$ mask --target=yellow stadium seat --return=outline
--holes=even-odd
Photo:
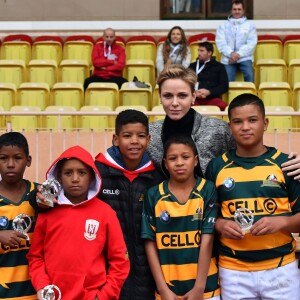
[[[10,111],[13,112],[24,112],[31,113],[31,115],[12,115],[6,120],[9,121],[10,119],[12,130],[15,131],[34,131],[38,128],[40,128],[40,116],[37,116],[36,113],[41,111],[40,107],[32,106],[12,106]]]
[[[295,83],[292,94],[292,105],[295,110],[296,111],[300,111],[300,82],[296,82],[298,83]]]
[[[56,131],[60,131],[64,130],[68,131],[72,130],[77,127],[77,117],[73,115],[59,115],[59,113],[74,112],[77,110],[72,106],[49,106],[44,110],[50,113],[52,112],[56,114],[54,115],[50,115],[45,116],[44,121],[44,126],[46,129],[50,129]]]
[[[283,46],[284,58],[288,66],[290,64],[291,60],[296,59],[300,59],[300,35],[289,35],[285,37],[283,41]]]
[[[149,119],[150,122],[154,122],[158,120],[164,119],[165,117],[165,112],[162,105],[155,105],[157,106],[153,106],[151,111],[157,113],[164,113],[164,115],[158,115],[150,116]]]
[[[288,81],[291,87],[293,88],[296,83],[299,82],[300,82],[300,59],[292,59],[289,64],[288,71]]]
[[[158,106],[160,105],[160,101],[159,88],[157,84],[156,83],[154,90],[153,89],[152,102],[152,107],[157,106]]]
[[[22,82],[26,81],[26,72],[25,65],[24,61],[20,60],[0,60],[0,82],[3,83],[12,83],[16,85],[17,88]]]
[[[257,93],[256,87],[255,87],[254,83],[250,82],[229,82],[229,87],[227,101],[228,104],[237,96],[244,93],[250,93],[256,95]]]
[[[127,81],[132,81],[135,76],[137,77],[139,81],[146,82],[150,83],[154,87],[156,83],[155,74],[155,68],[154,64],[152,60],[133,59],[131,60],[127,60],[126,63],[125,67],[123,71],[123,76],[129,80]]]
[[[28,74],[29,80],[30,82],[34,82],[47,83],[51,89],[53,86],[57,81],[57,64],[55,60],[31,60],[28,65]]]
[[[22,83],[19,88],[17,92],[17,105],[26,106],[35,106],[40,107],[41,111],[42,110],[46,109],[44,108],[49,105],[49,85],[46,83]]]
[[[0,105],[0,127],[3,128],[5,127],[5,116],[2,115],[1,112],[4,112],[5,111],[3,107],[1,106]]]
[[[32,45],[32,59],[43,60],[55,60],[58,66],[62,59],[62,54],[63,42],[61,38],[60,37],[52,36],[40,36],[35,39],[35,40]]]
[[[287,67],[285,61],[282,59],[261,59],[256,62],[255,73],[255,78],[256,86],[258,87],[260,83],[267,82],[287,82]]]
[[[3,111],[8,111],[10,110],[12,106],[16,105],[16,100],[17,90],[15,84],[9,83],[0,83],[0,107],[1,107],[5,110]]]
[[[131,37],[127,40],[126,45],[126,58],[127,60],[138,59],[142,59],[151,60],[155,65],[156,55],[156,45],[155,40],[153,37],[145,36],[139,36],[137,37]]]
[[[50,97],[50,101],[51,105],[60,106],[72,106],[77,110],[79,110],[84,104],[84,93],[82,84],[78,83],[65,83],[61,82],[54,84],[54,85],[51,91]]]
[[[291,89],[288,83],[286,82],[265,82],[260,84],[258,91],[258,95],[263,101],[266,107],[267,106],[290,106],[292,105],[291,96]]]
[[[110,128],[113,128],[114,124],[112,124],[113,118],[112,116],[104,115],[90,116],[92,115],[82,115],[80,116],[79,117],[79,129],[88,129],[96,131],[103,131]],[[84,106],[79,110],[82,112],[97,112],[102,111],[100,112],[106,111],[110,112],[112,111],[110,107],[108,106]]]
[[[139,88],[135,86],[133,82],[127,83],[129,82],[125,83],[124,83],[119,91],[119,95],[120,105],[125,106],[129,106],[133,105],[144,106],[146,110],[150,110],[151,109],[152,99],[152,90],[151,86],[148,88]]]
[[[269,120],[268,131],[273,131],[276,129],[277,132],[287,132],[289,128],[290,129],[294,127],[293,117],[291,116],[270,116],[266,115]],[[294,112],[293,108],[289,106],[265,106],[266,114],[272,112]]]
[[[218,106],[206,105],[199,105],[195,106],[192,106],[192,108],[196,111],[200,113],[205,112],[211,112],[211,113],[215,112],[219,112],[221,111],[219,107]],[[211,115],[210,116],[222,119],[222,116],[213,116],[213,114]]]
[[[89,66],[87,61],[85,60],[62,60],[59,66],[59,81],[64,82],[78,82],[82,84],[83,84],[85,79],[90,76],[89,75]]]
[[[31,43],[32,41],[30,37],[26,35],[15,35],[15,38],[12,39],[5,37],[2,44],[1,49],[1,59],[10,60],[21,60],[27,65],[31,58]]]
[[[96,83],[90,83],[88,87],[85,92],[85,105],[104,106],[109,106],[113,111],[119,104],[119,92],[118,85],[115,83],[100,83],[94,82]]]

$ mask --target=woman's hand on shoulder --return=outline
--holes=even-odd
[[[282,169],[284,172],[288,172],[287,175],[290,176],[294,177],[295,180],[300,180],[300,155],[295,152],[291,152],[288,157],[289,160],[281,165]]]

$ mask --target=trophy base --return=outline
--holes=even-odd
[[[45,199],[45,201],[41,201],[41,200],[37,198],[36,200],[38,204],[39,203],[45,206],[50,207],[54,207],[54,205],[53,201]]]
[[[243,228],[241,229],[243,233],[247,234],[251,232],[250,231],[251,227],[247,228]]]

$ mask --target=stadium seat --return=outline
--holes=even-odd
[[[116,107],[115,111],[119,113],[120,112],[124,110],[131,109],[137,110],[142,112],[145,113],[147,112],[147,108],[146,110],[145,106],[141,105],[124,105]]]
[[[63,40],[60,37],[56,36],[38,36],[34,41],[32,45],[32,59],[53,60],[57,61],[56,62],[58,66],[62,59]]]
[[[11,83],[0,83],[0,107],[2,107],[4,111],[8,111],[10,110],[12,106],[16,105],[16,98],[17,92],[16,85]]]
[[[152,100],[152,107],[157,106],[161,105],[160,104],[160,101],[159,88],[157,84],[156,83],[154,90],[153,89]]]
[[[151,36],[146,35],[143,35],[139,36],[133,36],[129,37],[126,43],[126,61],[134,59],[141,60],[139,59],[146,60],[151,60],[155,65],[156,57],[156,43],[155,39]]]
[[[111,108],[113,111],[119,104],[119,92],[118,85],[115,83],[99,83],[95,82],[90,84],[89,85],[85,92],[85,105],[102,106],[107,106]]]
[[[229,82],[229,87],[227,99],[227,103],[230,104],[231,101],[237,96],[244,93],[250,93],[256,95],[257,93],[256,87],[255,87],[254,83],[250,82]]]
[[[139,81],[145,82],[149,82],[152,86],[155,86],[156,82],[155,73],[155,68],[154,64],[152,60],[133,59],[131,60],[127,60],[126,63],[125,67],[123,71],[123,77],[128,79],[126,80],[131,81],[132,81],[135,76],[137,77]]]
[[[284,38],[283,43],[284,60],[285,60],[287,65],[289,65],[292,59],[300,59],[300,35],[288,35]]]
[[[18,89],[17,94],[17,105],[26,106],[36,106],[43,110],[49,105],[49,85],[46,83],[22,83]]]
[[[60,82],[70,82],[68,83],[75,82],[80,83],[83,85],[84,81],[88,76],[89,78],[89,66],[86,60],[62,60],[59,66],[59,74],[58,78]]]
[[[167,37],[168,36],[164,36],[160,38],[159,39],[157,42],[157,48],[160,44],[164,43]]]
[[[36,83],[38,82],[43,83],[47,83],[51,89],[53,86],[57,81],[57,64],[55,60],[31,60],[28,65],[28,76],[29,82],[33,82]]]
[[[189,37],[188,42],[191,52],[191,62],[195,61],[198,57],[198,46],[200,42],[203,42],[208,41],[213,44],[214,51],[213,56],[217,57],[216,58],[216,60],[220,61],[221,55],[218,50],[216,46],[215,39],[215,34],[211,33],[203,33],[199,34],[193,35]]]
[[[124,83],[119,91],[119,97],[120,105],[123,106],[132,106],[130,105],[144,106],[146,110],[150,110],[151,109],[152,101],[152,87],[146,88],[139,88],[134,85],[135,84],[131,82],[129,83]]]
[[[2,113],[1,115],[1,112],[4,112],[5,111],[3,107],[1,106],[0,106],[0,128],[4,128],[6,125],[5,121],[5,117]]]
[[[193,109],[200,113],[205,112],[209,112],[213,113],[214,112],[219,112],[221,111],[219,107],[217,106],[207,105],[203,106],[205,105],[198,105],[196,106],[192,106]],[[211,115],[209,116],[215,117],[221,119],[222,119],[222,116],[215,116]]]
[[[37,116],[36,113],[41,111],[40,107],[32,106],[12,106],[10,111],[13,112],[23,112],[32,113],[32,115],[12,115],[6,120],[9,121],[10,119],[12,130],[15,131],[34,131],[38,128],[40,127],[40,116]]]
[[[266,106],[290,106],[292,105],[291,96],[291,90],[290,85],[286,82],[264,82],[259,85],[258,94],[259,98],[261,98]]]
[[[154,106],[153,106],[151,111],[154,112],[159,113],[163,113],[163,115],[158,115],[150,116],[149,119],[150,122],[154,122],[158,120],[164,119],[165,117],[165,112],[162,105],[156,105]]]
[[[23,60],[25,64],[26,65],[27,65],[31,58],[31,52],[32,38],[29,36],[25,34],[18,34],[14,35],[9,35],[5,37],[4,38],[1,47],[1,59],[18,60]]]
[[[282,59],[283,57],[283,45],[281,40],[279,36],[273,35],[258,35],[258,40],[254,56],[254,61],[256,62],[260,59]]]
[[[292,88],[294,87],[296,83],[300,82],[300,59],[292,59],[288,67],[288,81],[290,85]]]
[[[78,83],[65,83],[59,82],[61,83],[56,83],[53,87],[51,91],[50,97],[50,101],[51,105],[58,106],[72,106],[77,110],[79,110],[84,104],[84,93],[82,84]]]
[[[83,60],[87,61],[89,67],[91,68],[92,66],[92,60],[91,56],[93,47],[94,45],[94,41],[92,37],[91,36],[83,35],[76,35],[74,36],[69,36],[66,40],[63,46],[63,59],[66,60]]]
[[[72,106],[49,106],[47,107],[46,107],[45,111],[50,112],[55,112],[55,115],[46,115],[44,121],[44,127],[49,130],[50,129],[59,131],[64,130],[68,131],[72,130],[77,127],[77,120],[76,116],[68,115],[59,115],[59,113],[74,112],[77,110]]]
[[[294,128],[293,116],[270,116],[266,115],[269,120],[268,131],[271,132],[275,130],[275,128],[277,132],[287,132],[288,130],[289,129]],[[266,114],[270,112],[294,112],[293,108],[289,106],[265,106]]]
[[[282,59],[261,59],[256,62],[255,73],[255,79],[256,87],[258,87],[260,83],[267,82],[287,82],[287,67],[285,61]]]
[[[0,60],[0,82],[3,83],[12,83],[16,85],[17,88],[22,82],[26,81],[26,73],[25,64],[23,60]]]
[[[292,93],[292,106],[295,110],[296,111],[300,111],[300,82],[297,82],[294,86]]]
[[[120,36],[116,36],[116,42],[115,40],[116,44],[117,44],[121,46],[125,49],[126,45],[125,39],[124,38]],[[95,44],[101,43],[103,42],[103,38],[102,36],[100,37],[96,40]]]
[[[96,131],[103,131],[114,127],[113,121],[113,117],[112,116],[104,115],[90,116],[92,115],[80,115],[78,125],[79,123],[79,129],[88,129]],[[112,111],[110,107],[108,106],[84,106],[79,110],[82,112],[97,112],[102,111],[100,112],[106,111],[110,112]]]

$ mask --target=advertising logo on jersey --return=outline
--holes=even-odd
[[[0,229],[3,229],[1,230],[8,228],[9,222],[7,217],[5,216],[0,216]]]
[[[95,239],[99,228],[99,222],[95,220],[91,219],[87,219],[85,225],[85,230],[84,237],[88,240],[90,241]]]
[[[260,186],[265,187],[273,187],[280,188],[281,186],[281,185],[278,181],[277,177],[273,174],[271,174],[267,176],[266,180],[263,180],[263,184]]]
[[[193,216],[192,221],[202,220],[203,218],[203,211],[201,207],[198,207],[195,214]]]
[[[160,219],[162,223],[168,224],[171,220],[170,213],[169,215],[168,211],[164,210],[160,213]]]
[[[234,188],[235,184],[235,182],[233,178],[228,177],[228,178],[225,179],[223,183],[224,189],[226,190],[230,190]]]

